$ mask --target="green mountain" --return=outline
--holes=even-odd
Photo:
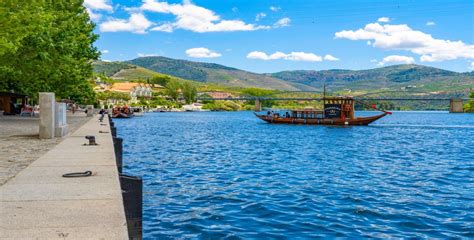
[[[307,85],[312,87],[321,89],[325,83],[331,89],[335,90],[350,89],[354,90],[365,89],[398,88],[408,86],[428,90],[459,90],[468,88],[474,86],[474,79],[471,73],[460,73],[419,65],[410,64],[408,65],[398,65],[366,70],[329,70],[315,71],[309,70],[289,71],[285,71],[269,74],[270,76],[290,82]]]
[[[131,80],[145,80],[159,74],[159,73],[155,72],[151,70],[130,64],[122,62],[111,62],[97,61],[93,63],[94,72],[98,73],[103,74],[116,80],[130,81]]]
[[[206,83],[213,83],[224,86],[239,87],[254,87],[272,89],[298,91],[296,90],[313,91],[321,91],[325,83],[330,91],[350,90],[355,91],[374,91],[382,89],[389,90],[399,90],[405,88],[414,88],[418,91],[427,92],[434,92],[438,94],[466,91],[474,86],[474,72],[460,73],[419,65],[397,65],[365,70],[342,70],[338,69],[317,71],[309,70],[285,71],[267,74],[259,74],[217,64],[197,62],[160,57],[143,57],[124,62],[104,62],[98,61],[93,64],[95,72],[102,73],[114,79],[127,81],[134,80],[144,80],[156,75],[164,74],[180,78]]]
[[[312,90],[312,87],[297,83],[289,82],[263,74],[259,74],[241,70],[213,63],[208,63],[196,62],[184,60],[180,60],[163,57],[142,57],[125,62],[131,64],[152,70],[157,72],[195,81],[207,83],[213,83],[235,87],[253,87],[284,90],[299,90],[303,89],[308,90]]]

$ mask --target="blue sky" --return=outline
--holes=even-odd
[[[401,63],[414,63],[462,72],[474,70],[474,1],[352,1],[280,0],[276,1],[236,0],[219,1],[205,0],[182,1],[140,0],[129,1],[121,0],[85,0],[85,5],[97,25],[96,32],[101,36],[95,45],[103,52],[102,59],[111,61],[133,59],[140,56],[157,55],[174,58],[216,63],[260,73],[304,69],[318,70],[327,69],[367,69]]]

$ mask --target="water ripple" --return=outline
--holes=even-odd
[[[144,237],[150,239],[231,239],[264,238],[284,239],[331,238],[474,238],[474,147],[474,115],[425,112],[397,112],[368,127],[327,127],[276,125],[262,123],[249,112],[232,113],[151,113],[139,118],[116,121],[119,135],[124,138],[124,172],[144,177]]]

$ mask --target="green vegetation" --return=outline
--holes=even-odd
[[[93,45],[98,36],[93,33],[94,25],[90,20],[81,0],[64,0],[46,1],[24,0],[6,0],[0,2],[0,24],[1,28],[0,43],[0,91],[11,91],[28,94],[35,99],[40,91],[46,91],[55,92],[58,98],[67,98],[83,103],[95,103],[95,95],[92,89],[92,85],[86,80],[92,77],[93,70],[90,61],[99,57],[99,53]]]
[[[278,93],[278,91],[274,90],[263,89],[255,88],[244,88],[246,89],[242,89],[241,92],[242,94],[248,96],[261,97],[270,96],[276,93]]]
[[[464,108],[465,112],[467,112],[474,113],[474,100],[470,100],[469,102],[465,104]],[[473,98],[474,98],[474,92],[471,92],[470,96],[468,97]]]
[[[196,87],[192,84],[188,82],[186,82],[181,85],[182,94],[184,98],[186,103],[189,104],[195,102],[197,95],[197,91]]]
[[[121,62],[112,62],[98,61],[94,61],[92,65],[94,70],[94,72],[102,74],[106,76],[111,77],[122,70],[137,68],[137,67],[132,65]]]
[[[164,75],[156,75],[149,79],[148,78],[148,83],[153,84],[158,84],[162,86],[166,86],[172,79],[170,76]]]
[[[213,101],[213,102],[205,104],[203,107],[203,109],[207,109],[213,111],[233,111],[244,110],[241,105],[240,105],[234,101]]]
[[[181,85],[178,81],[169,81],[165,86],[165,94],[170,97],[173,101],[177,102],[179,98]]]

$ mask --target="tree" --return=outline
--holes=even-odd
[[[465,111],[465,112],[469,112],[474,113],[474,100],[471,100],[467,103],[466,103],[464,107]],[[468,96],[471,98],[474,98],[474,92],[470,92],[472,93]]]
[[[94,104],[96,101],[96,95],[95,91],[94,91],[91,83],[87,82],[82,82],[82,83],[75,85],[69,85],[66,91],[67,91],[69,95],[69,99],[70,99],[76,102],[86,104]]]
[[[193,103],[196,99],[197,95],[197,91],[196,87],[192,84],[188,82],[184,82],[186,83],[182,84],[182,93],[186,103],[188,104]]]
[[[58,98],[64,98],[89,99],[92,87],[87,81],[92,75],[91,60],[99,58],[99,51],[92,45],[98,36],[92,32],[95,26],[90,20],[89,16],[82,4],[83,0],[60,0],[48,1],[26,0],[5,0],[0,2],[0,60],[0,90],[13,91],[27,94],[34,98],[37,97],[37,92],[44,91],[50,91],[55,92]],[[71,92],[75,87],[83,89],[83,91]],[[88,96],[78,97],[82,92]]]
[[[157,75],[148,80],[148,83],[153,84],[158,84],[162,86],[166,86],[171,79],[169,76],[165,75]]]
[[[181,86],[181,85],[178,81],[174,80],[171,80],[166,84],[165,89],[165,94],[167,95],[176,102],[176,100],[177,102],[179,97]]]
[[[254,88],[247,88],[242,90],[242,94],[250,96],[260,97],[264,96],[268,96],[276,93],[279,91],[266,89]]]

